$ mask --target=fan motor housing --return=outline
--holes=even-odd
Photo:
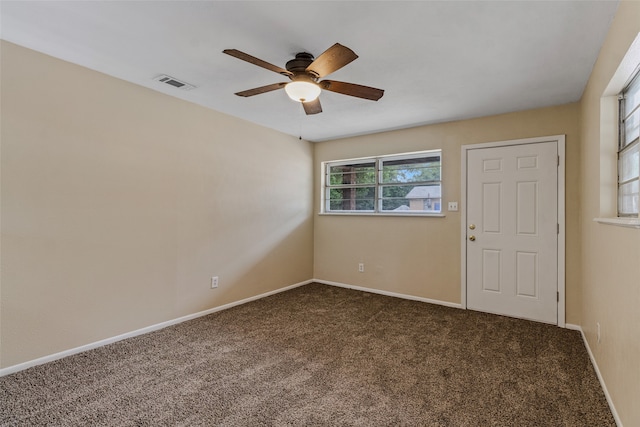
[[[314,58],[312,54],[304,52],[296,54],[295,58],[287,62],[285,67],[289,71],[295,74],[298,73],[307,73],[306,68],[313,62]]]

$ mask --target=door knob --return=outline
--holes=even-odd
[[[469,229],[474,230],[476,228],[475,224],[470,224],[469,227]]]
[[[477,238],[473,235],[470,235],[469,238],[470,241],[475,241],[476,239]]]

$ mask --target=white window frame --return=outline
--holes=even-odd
[[[365,157],[321,162],[321,192],[320,215],[391,216],[444,217],[444,196],[442,178],[442,166],[443,158],[441,149],[430,150]],[[422,184],[427,183],[438,184],[440,187],[440,210],[436,212],[422,211],[410,211],[404,210],[398,211],[382,210],[382,187],[390,185],[383,182],[383,162],[403,160],[428,156],[432,157],[437,155],[440,160],[440,180],[415,182],[411,182],[406,184]],[[355,163],[374,163],[375,167],[375,182],[370,184],[362,184],[354,185],[354,187],[374,187],[375,191],[374,202],[374,209],[370,210],[330,210],[330,199],[328,195],[331,189],[337,187],[328,185],[328,177],[330,168],[337,166],[354,164]]]
[[[618,193],[617,179],[618,159],[617,155],[619,142],[618,137],[619,132],[618,119],[619,110],[618,95],[631,80],[631,76],[634,76],[640,66],[640,33],[638,33],[620,63],[603,92],[600,99],[600,116],[599,120],[600,130],[600,203],[599,216],[594,218],[593,221],[609,226],[640,229],[640,217],[618,217]]]
[[[618,97],[619,104],[618,125],[618,133],[619,137],[618,148],[618,194],[622,185],[628,184],[634,181],[640,181],[640,177],[634,176],[621,182],[622,173],[621,170],[621,159],[623,155],[635,149],[636,151],[640,145],[640,137],[628,142],[625,132],[625,120],[629,119],[634,114],[639,114],[640,108],[640,104],[636,106],[632,111],[626,111],[625,106],[625,99],[633,85],[635,91],[640,88],[640,66],[632,76],[629,82],[620,93]],[[618,218],[638,218],[640,212],[622,212],[619,196],[618,198],[617,205]],[[636,93],[640,96],[640,90]]]

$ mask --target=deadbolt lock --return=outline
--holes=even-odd
[[[476,228],[475,224],[470,224],[469,227],[469,229],[474,230]]]

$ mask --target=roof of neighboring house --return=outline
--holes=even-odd
[[[407,199],[418,199],[437,198],[441,197],[441,186],[417,186],[412,189],[406,196]]]

